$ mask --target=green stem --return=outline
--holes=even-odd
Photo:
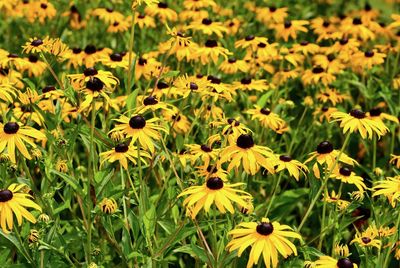
[[[125,191],[125,185],[124,174],[122,165],[120,165],[121,184],[121,185],[123,193],[122,199],[123,201],[123,205],[124,221],[124,225],[127,230],[129,230],[129,226],[127,214],[126,200]]]
[[[388,248],[384,261],[382,268],[390,267],[389,266],[389,259],[393,244],[397,241],[399,234],[399,230],[396,230],[396,234],[394,235],[393,236],[389,244]],[[398,214],[395,226],[398,228],[400,225],[400,211],[398,211]]]
[[[338,163],[341,156],[350,139],[351,132],[348,132],[342,147],[332,167],[328,173],[327,171],[325,178],[318,191],[311,203],[299,226],[298,231],[299,233],[300,231],[304,225],[316,203],[325,187],[332,172]]]
[[[55,72],[47,60],[44,54],[42,53],[44,52],[40,52],[40,54],[42,58],[46,64],[50,72],[55,79],[58,84],[62,90],[64,90],[64,86],[63,85],[59,79]]]
[[[134,42],[134,35],[135,23],[136,7],[133,11],[132,24],[130,33],[129,46],[129,50],[128,59],[129,63],[128,68],[128,85],[127,94],[128,96],[131,92],[132,82],[133,75],[132,74],[132,65],[133,67],[132,57]]]
[[[270,210],[273,202],[275,198],[277,190],[279,186],[282,176],[283,172],[281,171],[279,175],[278,179],[275,185],[273,193],[270,201],[266,212],[265,215],[265,217],[267,217]]]
[[[377,137],[375,133],[373,136],[373,148],[372,163],[372,169],[374,170],[376,167],[376,158],[377,142]]]

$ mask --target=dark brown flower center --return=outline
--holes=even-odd
[[[248,149],[254,146],[254,141],[251,135],[245,134],[241,134],[237,139],[237,143],[236,141],[237,146],[244,149]]]
[[[205,46],[210,48],[217,47],[218,45],[217,41],[215,40],[208,40],[205,42]]]
[[[261,234],[266,236],[271,234],[272,233],[274,229],[272,224],[268,222],[261,222],[261,223],[257,225],[256,229],[257,233]]]
[[[224,183],[221,178],[217,177],[213,177],[213,178],[208,179],[206,184],[207,188],[208,188],[212,190],[218,190],[224,187]]]
[[[207,80],[214,84],[219,84],[221,83],[221,79],[215,76],[211,75],[210,74],[207,78]]]
[[[197,84],[193,82],[190,82],[189,85],[190,89],[193,90],[198,90],[198,88],[199,88]]]
[[[286,20],[284,23],[284,28],[288,29],[289,28],[292,26],[292,22],[290,20]]]
[[[212,24],[212,20],[208,18],[204,18],[202,21],[202,24],[207,25],[211,25]]]
[[[50,85],[46,86],[42,89],[42,93],[46,93],[52,91],[53,91],[57,88],[53,87],[55,86]]]
[[[382,112],[380,108],[378,107],[374,108],[370,110],[370,115],[375,117],[376,116],[380,116]]]
[[[147,60],[143,58],[139,58],[138,63],[138,64],[142,66],[146,64],[147,64]]]
[[[43,44],[43,41],[40,39],[35,39],[37,40],[33,40],[31,43],[31,45],[37,47]]]
[[[4,125],[3,129],[6,134],[13,134],[17,133],[19,129],[19,125],[15,122],[9,122]]]
[[[261,114],[265,115],[269,115],[271,112],[271,110],[267,108],[261,108],[260,110]]]
[[[201,144],[201,150],[208,153],[208,152],[212,152],[212,148],[208,146],[203,144],[202,146]]]
[[[339,171],[340,174],[344,176],[350,176],[352,171],[347,167],[341,167]]]
[[[120,62],[122,61],[122,57],[119,53],[115,53],[110,55],[110,59],[113,61]]]
[[[289,162],[293,159],[289,156],[287,155],[282,155],[278,158],[282,161],[285,162]]]
[[[260,42],[257,46],[260,48],[265,48],[267,45],[264,43]]]
[[[245,37],[246,42],[247,41],[251,41],[255,39],[254,35],[249,35]]]
[[[342,258],[338,260],[337,265],[338,268],[353,268],[354,266],[352,262],[347,258]]]
[[[229,58],[228,61],[230,63],[234,63],[238,60],[235,58]]]
[[[367,51],[364,53],[365,57],[368,57],[369,58],[374,56],[374,52],[372,51]]]
[[[207,168],[207,172],[214,173],[216,173],[218,170],[219,169],[215,166],[213,166],[209,165]]]
[[[252,80],[251,78],[244,78],[242,79],[241,80],[241,84],[246,85],[251,84]]]
[[[318,66],[316,68],[315,66],[312,70],[312,71],[314,74],[318,74],[324,72],[324,69],[322,67]]]
[[[116,145],[114,149],[116,151],[114,152],[122,153],[127,152],[129,148],[129,146],[125,143],[121,143],[117,145]]]
[[[364,244],[367,244],[371,242],[372,240],[368,237],[362,237],[361,239]]]
[[[33,63],[36,63],[38,61],[38,57],[34,55],[29,55],[28,60]]]
[[[299,44],[302,46],[306,46],[310,43],[307,41],[303,41]]]
[[[82,52],[82,49],[80,48],[73,48],[72,50],[74,54],[78,54]]]
[[[87,76],[93,76],[98,74],[98,71],[93,67],[91,67],[84,70],[84,75]]]
[[[366,117],[365,113],[362,111],[357,109],[353,109],[352,111],[351,109],[350,115],[358,119],[362,119]]]
[[[7,57],[10,58],[18,58],[19,56],[18,55],[14,53],[10,53],[10,55],[9,53]]]
[[[10,190],[6,189],[7,190],[0,190],[0,202],[6,202],[12,199],[13,198],[13,194]]]
[[[270,6],[272,7],[269,7],[269,11],[271,12],[275,12],[277,9],[278,8],[274,6]]]
[[[134,129],[143,129],[146,125],[146,121],[144,117],[140,115],[136,115],[136,116],[131,117],[129,121],[129,126]]]
[[[343,45],[347,44],[349,40],[347,39],[349,38],[343,38],[338,42],[342,45]]]
[[[324,26],[322,27],[327,27],[331,24],[330,23],[329,21],[324,21],[322,25]]]
[[[157,83],[157,88],[160,89],[164,89],[169,88],[169,85],[166,83],[162,81],[161,81]]]
[[[359,18],[354,18],[353,21],[353,25],[361,25],[362,24],[362,20]]]
[[[168,4],[166,3],[160,2],[159,4],[158,2],[158,7],[164,9],[168,8]]]
[[[93,77],[95,78],[89,80],[86,84],[86,88],[92,91],[100,91],[104,88],[104,84],[101,80],[96,77]]]
[[[88,54],[93,54],[97,51],[95,46],[93,45],[87,45],[84,50],[85,53]]]
[[[318,144],[317,148],[317,152],[320,154],[327,154],[333,151],[333,145],[328,141],[324,141],[319,144]]]
[[[154,105],[158,103],[158,100],[153,96],[148,96],[150,97],[146,97],[143,102],[143,104],[147,106],[150,105]]]

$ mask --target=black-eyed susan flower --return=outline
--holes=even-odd
[[[373,108],[368,112],[366,114],[367,117],[373,120],[378,121],[383,123],[383,120],[388,120],[394,122],[398,124],[399,122],[398,118],[392,115],[382,112],[382,110],[380,107],[377,107]]]
[[[329,122],[332,114],[333,113],[338,111],[338,109],[334,107],[323,106],[321,107],[317,107],[313,113],[313,117],[314,115],[321,123],[325,120]]]
[[[200,62],[204,65],[208,64],[210,62],[214,62],[212,63],[216,64],[221,56],[226,60],[228,56],[233,54],[229,51],[229,50],[221,46],[219,46],[217,41],[216,40],[212,40],[210,39],[205,42],[204,46],[199,47],[198,46],[197,51],[194,55],[194,57],[198,57],[200,58]]]
[[[271,7],[267,7],[257,8],[255,9],[257,21],[258,20],[262,22],[266,25],[268,26],[268,25],[276,23],[280,23],[284,21],[288,15],[287,11],[288,9],[287,7],[283,7],[279,8],[273,5],[269,6]]]
[[[77,90],[85,86],[89,81],[93,81],[95,78],[103,83],[105,87],[110,88],[114,88],[119,82],[118,78],[115,77],[112,73],[108,71],[98,70],[97,69],[93,67],[89,67],[84,70],[83,73],[77,74],[71,74],[67,76],[70,80],[71,81],[71,85]]]
[[[165,120],[169,122],[171,127],[174,131],[174,135],[176,135],[176,133],[181,134],[185,134],[190,130],[191,124],[187,116],[186,116],[177,108],[173,106],[172,109],[164,110],[163,111],[163,116]]]
[[[257,105],[253,106],[255,107],[254,109],[250,109],[246,112],[251,115],[251,119],[254,120],[258,120],[264,128],[269,128],[275,131],[285,124],[285,122],[281,117],[280,119],[279,115],[273,112],[268,108],[261,108],[261,107]]]
[[[176,21],[178,18],[177,12],[169,7],[167,3],[165,2],[160,2],[157,4],[148,5],[145,9],[146,14],[147,14],[154,17],[158,17],[161,21],[161,22],[165,23],[168,21]]]
[[[99,206],[102,212],[106,214],[114,214],[118,208],[117,202],[112,198],[103,198],[101,202],[100,201]]]
[[[121,142],[116,145],[113,149],[105,152],[100,153],[101,165],[103,165],[105,161],[112,163],[118,160],[121,166],[126,170],[128,170],[128,161],[133,163],[135,166],[139,160],[140,161],[145,164],[147,164],[146,159],[152,159],[149,153],[141,149],[139,154],[137,147],[132,144],[125,142]],[[138,159],[140,155],[140,160]]]
[[[374,226],[369,226],[366,230],[361,233],[357,233],[354,239],[349,243],[351,244],[355,243],[360,246],[363,247],[375,247],[379,249],[381,248],[381,244],[382,244],[381,240],[375,238],[379,238],[378,233],[378,229]]]
[[[48,52],[49,48],[49,46],[51,42],[48,37],[43,38],[45,39],[40,39],[35,37],[34,38],[30,38],[29,41],[26,42],[24,46],[22,46],[24,54],[25,53],[33,53],[44,52]]]
[[[4,124],[0,123],[0,152],[2,152],[7,148],[8,155],[10,156],[10,160],[14,163],[16,163],[15,148],[27,159],[31,159],[31,156],[26,148],[25,143],[26,143],[33,147],[37,147],[36,146],[32,139],[44,139],[47,137],[41,132],[31,127],[27,126],[23,126],[16,122],[8,122]]]
[[[253,79],[249,77],[245,77],[247,78],[244,78],[239,81],[235,81],[232,85],[232,86],[234,90],[249,91],[255,90],[256,91],[262,92],[267,90],[271,88],[270,87],[266,80],[262,79]]]
[[[323,199],[324,202],[332,204],[335,204],[338,210],[340,211],[344,211],[350,204],[350,202],[346,200],[341,199],[341,196],[338,194],[333,190],[332,190],[331,194],[327,193],[323,193],[324,198]]]
[[[269,173],[274,173],[274,167],[273,154],[270,148],[263,146],[256,145],[251,135],[247,134],[240,134],[234,142],[222,150],[220,159],[221,163],[230,161],[227,169],[229,173],[234,167],[238,168],[241,166],[243,167],[245,172],[253,175],[259,170],[261,166],[268,170]]]
[[[27,239],[30,244],[34,244],[38,242],[40,236],[38,231],[34,229],[31,229],[28,236],[28,239]]]
[[[150,150],[150,152],[154,152],[155,148],[154,144],[154,140],[159,140],[161,137],[160,131],[164,132],[167,130],[156,122],[160,121],[156,117],[146,120],[142,115],[138,114],[130,117],[123,115],[118,119],[115,120],[119,123],[115,127],[111,132],[121,131],[125,134],[127,138],[132,138],[133,145],[136,141],[146,150]]]
[[[289,39],[289,37],[296,39],[297,37],[297,33],[300,32],[307,32],[308,30],[305,26],[309,24],[309,22],[305,20],[285,20],[285,21],[275,24],[271,26],[275,31],[275,35],[278,39],[280,38],[287,42]]]
[[[227,74],[234,74],[240,71],[241,72],[248,72],[249,68],[249,66],[247,62],[243,60],[238,60],[235,58],[231,57],[224,61],[219,65],[219,69],[223,72]]]
[[[376,185],[373,188],[373,195],[371,196],[376,196],[383,195],[387,198],[392,207],[395,207],[397,203],[400,199],[400,176],[396,176],[394,177],[387,177],[386,180],[380,181],[378,181]]]
[[[204,166],[209,166],[211,160],[215,160],[217,157],[219,153],[219,149],[211,148],[213,147],[206,144],[199,145],[197,144],[189,144],[185,145],[188,149],[188,151],[191,156],[191,162],[194,163],[199,159],[201,159],[204,164]]]
[[[349,114],[342,112],[336,112],[332,113],[331,117],[333,118],[333,122],[337,121],[340,122],[340,127],[343,128],[343,132],[344,134],[350,131],[351,133],[355,132],[359,132],[363,139],[368,138],[372,139],[373,135],[375,134],[380,137],[386,134],[389,130],[382,122],[376,121],[369,119],[363,111],[356,109],[352,109]]]
[[[12,103],[14,98],[16,97],[16,90],[13,85],[12,83],[8,82],[2,82],[4,83],[0,83],[0,99],[7,103]]]
[[[137,12],[135,15],[135,19],[134,21],[136,26],[137,24],[140,29],[147,28],[155,28],[156,26],[156,24],[154,18],[143,13]]]
[[[223,34],[224,33],[228,31],[228,29],[224,26],[222,22],[220,22],[214,21],[208,18],[204,18],[204,19],[196,21],[194,21],[188,25],[185,29],[187,30],[200,31],[206,35],[211,35],[215,34],[216,35],[220,38],[222,38]]]
[[[310,153],[310,157],[305,161],[305,164],[314,160],[316,160],[313,166],[313,170],[314,174],[317,178],[320,178],[320,171],[318,165],[322,165],[326,164],[329,171],[332,168],[336,160],[339,155],[339,150],[334,149],[333,145],[328,141],[324,141],[319,143],[315,152]],[[342,153],[338,161],[344,163],[348,165],[353,166],[358,162],[348,156],[344,153]]]
[[[292,177],[294,177],[298,182],[301,172],[305,175],[308,170],[307,166],[306,166],[299,161],[292,158],[291,156],[287,155],[279,155],[281,156],[276,156],[275,163],[275,172],[279,172],[286,169]]]
[[[320,50],[320,47],[316,44],[306,41],[301,41],[300,43],[296,44],[293,45],[293,51],[297,53],[299,53],[299,52],[306,56],[307,56],[310,54],[312,55],[316,53]]]
[[[321,83],[326,86],[330,84],[334,81],[336,80],[336,76],[331,72],[327,69],[322,68],[324,67],[319,66],[315,66],[311,69],[307,69],[304,73],[301,78],[305,86],[306,85],[315,85],[319,83]]]
[[[373,50],[369,50],[364,52],[360,51],[354,54],[352,58],[353,59],[352,63],[356,68],[360,68],[362,70],[366,69],[370,69],[374,66],[379,65],[383,63],[386,56],[384,53],[380,53],[375,49]]]
[[[170,109],[169,105],[166,103],[158,100],[158,98],[154,96],[138,96],[137,99],[137,107],[134,112],[137,113],[144,113],[149,110],[153,111],[160,110],[166,110]]]
[[[184,2],[183,0],[183,5],[186,9],[193,10],[210,7],[213,7],[217,5],[214,0],[185,0]]]
[[[210,177],[202,186],[193,186],[186,189],[177,196],[179,197],[188,195],[182,204],[187,207],[189,216],[194,219],[202,208],[208,213],[213,203],[222,214],[227,212],[234,213],[234,209],[232,202],[245,207],[247,204],[245,199],[252,196],[250,194],[235,188],[242,186],[244,183],[237,183],[231,184],[218,177]]]
[[[335,178],[343,182],[343,183],[354,184],[358,189],[361,192],[365,191],[367,187],[364,182],[364,180],[361,176],[357,176],[350,168],[346,167],[340,167],[335,170],[331,176],[331,178]]]
[[[66,173],[68,171],[68,167],[67,160],[62,159],[58,159],[56,163],[54,168],[59,172],[64,173]]]
[[[375,39],[375,35],[368,27],[367,22],[363,19],[359,17],[354,18],[349,17],[345,19],[341,23],[340,27],[340,31],[344,33],[346,36],[350,36],[356,39],[360,38],[362,40],[373,40]]]
[[[332,88],[327,88],[316,95],[317,99],[322,103],[331,102],[332,105],[335,106],[339,103],[341,103],[345,100],[350,99],[350,98],[347,94],[343,94],[336,89]]]
[[[174,85],[178,94],[184,97],[188,97],[190,93],[195,93],[204,92],[206,91],[208,86],[209,86],[209,81],[206,79],[198,79],[197,77],[193,76],[183,75],[185,76],[180,76],[174,81]]]
[[[214,164],[209,164],[208,166],[204,165],[197,167],[198,170],[195,172],[201,177],[207,178],[216,177],[221,178],[224,182],[225,180],[226,182],[228,174],[227,171],[223,170],[220,163],[218,162]]]
[[[33,223],[36,223],[36,219],[25,207],[33,208],[41,212],[42,211],[41,207],[31,200],[32,196],[28,194],[18,192],[27,185],[23,184],[17,184],[15,183],[10,185],[7,189],[0,190],[0,222],[3,232],[8,233],[13,228],[14,224],[13,214],[15,214],[19,227],[22,223],[22,219],[24,218]]]
[[[117,21],[120,21],[124,19],[124,15],[121,13],[111,8],[97,8],[91,11],[92,15],[97,17],[102,20],[107,24],[111,24]]]
[[[235,42],[235,48],[241,48],[245,49],[249,48],[250,50],[254,52],[257,48],[257,46],[261,43],[265,44],[267,47],[268,41],[269,40],[265,37],[257,37],[253,35],[249,35],[242,39]]]
[[[21,71],[27,71],[29,76],[31,76],[38,77],[42,75],[45,70],[46,70],[47,66],[45,62],[39,60],[39,58],[35,55],[29,55],[28,59],[27,57],[25,63],[22,68]]]
[[[111,68],[122,68],[127,70],[129,64],[128,57],[125,57],[119,53],[114,53],[110,55],[102,58],[99,58],[98,61],[102,63],[102,64]]]
[[[328,256],[321,256],[318,260],[314,262],[314,268],[358,268],[357,264],[353,262],[348,258],[342,258],[336,259],[332,257]]]
[[[235,229],[231,230],[228,234],[232,236],[232,240],[228,243],[227,248],[230,252],[238,249],[237,256],[241,256],[245,249],[251,246],[251,249],[248,262],[246,267],[250,268],[259,261],[261,255],[267,268],[273,267],[274,268],[278,267],[279,259],[279,254],[284,258],[286,258],[292,254],[297,255],[297,250],[295,245],[286,238],[302,239],[298,233],[294,232],[292,228],[287,225],[281,225],[278,221],[271,222],[266,218],[262,218],[261,222],[244,222],[239,224]]]

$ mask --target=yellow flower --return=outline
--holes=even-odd
[[[289,172],[290,176],[294,177],[297,181],[299,180],[300,172],[301,172],[305,175],[308,170],[307,166],[306,166],[297,160],[291,158],[290,156],[286,155],[281,155],[276,159],[275,166],[275,172],[279,172],[285,169]]]
[[[67,162],[66,160],[58,160],[55,166],[55,169],[60,172],[65,173],[68,171],[68,167]]]
[[[230,171],[235,167],[238,168],[241,166],[243,166],[245,172],[254,175],[259,170],[261,166],[268,170],[271,174],[275,173],[274,168],[274,160],[272,151],[268,147],[255,145],[252,136],[247,134],[242,134],[237,137],[236,141],[222,150],[220,159],[221,163],[228,162],[229,160],[229,164],[227,170]]]
[[[132,138],[131,144],[133,144],[137,141],[143,148],[151,152],[155,152],[154,140],[159,140],[162,138],[160,132],[161,131],[166,132],[165,128],[156,124],[159,120],[157,117],[146,120],[142,115],[137,114],[129,118],[123,115],[118,119],[115,120],[120,123],[112,130],[109,132],[121,131],[125,134],[127,138]]]
[[[320,178],[320,171],[318,165],[322,165],[326,164],[328,172],[332,168],[336,160],[339,155],[339,150],[335,150],[332,144],[328,141],[324,141],[319,143],[315,152],[310,153],[310,157],[305,161],[305,164],[314,160],[315,159],[316,161],[313,166],[313,170],[314,174],[317,178]],[[351,158],[344,153],[343,152],[340,156],[339,162],[341,162],[351,166],[358,164],[355,160]]]
[[[353,184],[357,187],[360,192],[363,192],[367,188],[361,176],[357,176],[350,168],[346,167],[339,167],[341,168],[336,168],[336,169],[330,177],[333,178],[340,180],[344,183]]]
[[[309,30],[304,26],[309,24],[309,22],[305,20],[286,20],[282,22],[272,26],[275,30],[275,35],[277,39],[282,38],[286,43],[289,39],[289,37],[296,39],[297,37],[297,32],[306,32]]]
[[[314,262],[314,266],[312,267],[319,268],[347,268],[349,267],[354,268],[358,268],[357,264],[352,262],[349,258],[342,258],[336,259],[329,256],[321,256],[318,260]]]
[[[246,198],[251,197],[251,195],[243,191],[235,188],[245,184],[241,183],[230,184],[217,177],[213,177],[208,179],[203,185],[199,186],[193,186],[186,189],[178,195],[178,197],[190,195],[184,199],[183,205],[187,206],[189,215],[194,219],[198,213],[203,207],[207,213],[214,202],[218,210],[222,213],[226,213],[227,210],[231,213],[234,213],[234,207],[232,206],[232,202],[236,203],[241,206],[247,206]]]
[[[375,247],[379,249],[381,248],[381,246],[382,242],[379,240],[374,238],[378,237],[378,230],[373,226],[369,226],[366,230],[361,233],[362,234],[358,233],[356,234],[354,239],[349,243],[351,244],[356,243],[362,247]]]
[[[0,152],[2,152],[7,148],[8,155],[10,156],[10,160],[14,163],[16,163],[15,146],[21,154],[28,159],[32,159],[24,143],[30,144],[33,148],[37,146],[33,143],[33,138],[38,139],[45,139],[46,137],[43,133],[31,127],[27,126],[21,126],[15,122],[8,122],[5,124],[0,124]]]
[[[48,52],[49,50],[49,46],[51,43],[51,42],[48,37],[45,37],[43,40],[35,37],[34,38],[30,38],[28,42],[26,42],[24,46],[22,46],[24,54],[25,53],[31,53],[44,52]]]
[[[278,222],[271,222],[266,218],[262,218],[261,223],[253,222],[247,222],[241,223],[234,229],[227,233],[232,236],[232,240],[228,243],[227,248],[230,252],[238,249],[238,256],[241,256],[244,251],[247,247],[251,246],[251,249],[248,262],[246,267],[249,268],[258,263],[260,257],[262,256],[264,263],[267,268],[274,267],[272,268],[278,267],[278,256],[281,255],[286,258],[292,254],[297,255],[297,250],[294,244],[286,238],[302,239],[300,235],[292,230],[288,225],[282,225]]]
[[[139,153],[137,149],[134,145],[130,145],[126,143],[119,143],[111,150],[101,153],[100,152],[100,157],[102,158],[101,162],[101,166],[105,161],[107,161],[112,163],[118,160],[119,162],[125,170],[128,170],[128,160],[132,162],[132,163],[136,165],[139,157]],[[151,159],[151,157],[148,152],[144,151],[140,149],[140,161],[144,163],[144,164],[148,164],[147,163],[145,158]]]
[[[285,121],[281,118],[280,118],[278,114],[272,112],[270,109],[266,108],[262,108],[258,105],[254,105],[255,109],[250,109],[246,112],[251,115],[252,115],[251,119],[253,120],[257,119],[261,124],[264,128],[269,128],[275,131],[284,125],[285,125]]]
[[[41,207],[31,200],[32,196],[28,194],[24,193],[18,193],[22,188],[26,186],[25,184],[14,184],[16,183],[10,185],[7,189],[0,190],[0,224],[3,232],[8,233],[13,227],[13,213],[15,214],[19,227],[22,223],[22,218],[25,218],[32,223],[36,223],[36,219],[25,207],[33,208],[37,210],[42,211]]]
[[[333,122],[338,121],[340,122],[340,127],[343,128],[343,134],[347,133],[348,131],[353,132],[358,131],[363,139],[368,138],[372,139],[374,133],[378,135],[378,139],[379,138],[384,135],[389,131],[387,127],[382,123],[372,120],[366,117],[366,115],[362,110],[353,109],[349,114],[342,112],[335,112],[330,116],[334,119]]]
[[[184,29],[188,30],[193,29],[191,30],[197,31],[201,31],[203,34],[208,35],[216,34],[219,38],[222,38],[223,34],[224,33],[228,31],[228,29],[224,26],[222,22],[215,22],[208,18],[205,18],[201,20],[194,21],[188,26]]]
[[[118,208],[118,206],[116,202],[113,198],[102,198],[104,199],[100,202],[99,206],[102,212],[107,214],[111,214],[115,213],[115,212]]]
[[[200,58],[200,62],[201,62],[203,66],[212,61],[215,65],[218,61],[220,56],[224,57],[225,60],[229,57],[227,56],[232,54],[229,50],[220,46],[218,46],[218,44],[216,40],[207,40],[205,43],[204,47],[199,47],[196,53],[192,56],[195,58]]]
[[[372,196],[385,195],[383,196],[387,197],[392,207],[395,207],[397,202],[400,198],[400,176],[396,176],[394,177],[387,177],[386,180],[377,182],[377,185],[374,186],[373,189],[374,192]]]

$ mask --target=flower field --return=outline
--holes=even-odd
[[[396,0],[231,1],[215,0],[112,0],[106,1],[0,0],[0,267],[186,267],[383,268],[400,267],[400,1]]]

